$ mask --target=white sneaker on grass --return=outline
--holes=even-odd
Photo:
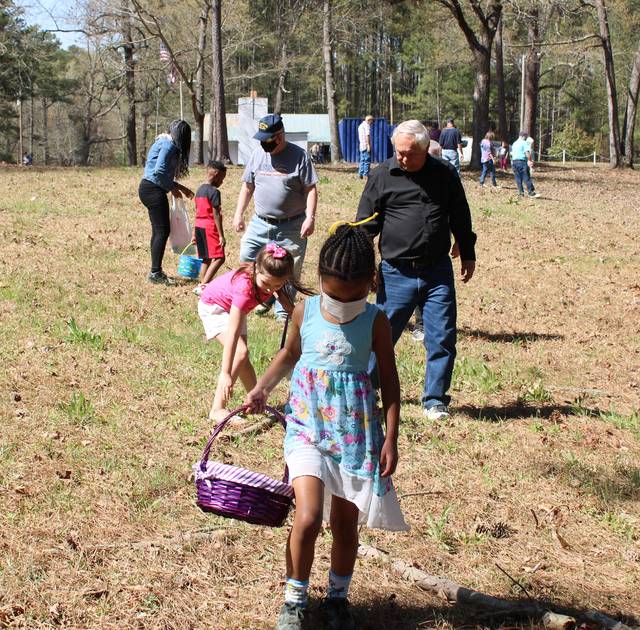
[[[437,421],[444,420],[450,417],[447,406],[443,404],[438,404],[424,409],[423,413],[426,418],[431,421]]]

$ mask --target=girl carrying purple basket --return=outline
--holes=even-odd
[[[309,298],[295,307],[286,344],[244,401],[255,411],[262,411],[271,391],[292,368],[284,450],[296,502],[294,522],[287,542],[285,599],[276,629],[302,629],[315,544],[323,519],[329,520],[333,538],[327,595],[321,606],[327,627],[348,630],[356,627],[347,601],[358,545],[358,524],[363,523],[370,527],[391,530],[407,530],[391,479],[398,460],[397,444],[400,409],[400,390],[389,323],[383,312],[366,301],[374,280],[375,260],[372,242],[362,230],[343,223],[325,242],[320,253],[319,268],[321,295]],[[377,358],[387,435],[382,429],[382,417],[367,370],[371,351]]]

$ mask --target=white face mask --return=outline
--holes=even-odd
[[[321,290],[322,302],[323,307],[337,322],[342,323],[349,322],[365,311],[367,302],[367,297],[355,301],[347,302],[341,302],[329,296]]]

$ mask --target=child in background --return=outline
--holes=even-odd
[[[289,282],[298,290],[306,294],[311,293],[296,283],[293,276],[294,260],[289,252],[272,242],[259,250],[255,263],[247,263],[216,278],[203,289],[198,305],[198,312],[203,324],[207,340],[216,339],[223,347],[222,361],[215,395],[209,418],[217,422],[229,414],[225,408],[231,395],[234,382],[239,377],[248,393],[256,384],[256,374],[250,361],[247,344],[247,314],[259,304],[263,303],[277,292],[283,306],[290,312],[293,307],[283,288]]]
[[[496,174],[495,170],[494,157],[495,150],[493,144],[494,134],[492,131],[488,131],[481,143],[481,158],[482,170],[479,181],[481,186],[484,186],[484,184],[487,174],[490,174],[492,181],[492,186],[497,188]]]
[[[200,295],[205,286],[210,282],[225,261],[225,241],[221,211],[221,195],[218,189],[225,179],[226,173],[226,166],[221,161],[210,161],[207,166],[206,183],[201,185],[198,189],[195,196],[196,214],[192,241],[197,247],[198,257],[203,260],[200,276],[200,285],[193,290],[196,295]]]
[[[500,164],[500,168],[504,171],[506,171],[508,165],[509,151],[509,145],[507,141],[502,141],[501,146],[499,152]]]
[[[246,403],[261,412],[273,387],[295,366],[291,379],[284,450],[296,503],[294,522],[287,544],[285,597],[276,628],[281,630],[302,628],[315,545],[323,519],[329,520],[333,538],[327,595],[321,606],[327,628],[353,629],[355,625],[347,601],[358,545],[358,523],[365,523],[370,527],[391,530],[407,530],[391,480],[398,459],[397,444],[400,408],[400,391],[389,321],[383,312],[366,301],[374,280],[375,258],[372,242],[366,233],[348,224],[340,226],[327,240],[320,251],[319,269],[321,294],[308,299],[294,309],[286,344],[253,389],[247,394]],[[381,417],[367,369],[372,350],[377,356],[387,435],[382,430]]]

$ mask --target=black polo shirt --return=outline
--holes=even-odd
[[[451,245],[450,232],[454,235],[459,244],[461,259],[474,261],[476,236],[472,229],[471,213],[462,184],[453,166],[428,154],[425,164],[421,170],[413,173],[401,169],[395,156],[387,160],[371,172],[360,201],[357,213],[357,221],[366,218],[378,211],[378,217],[362,226],[373,236],[380,235],[379,246],[382,258],[390,262],[406,262],[410,261],[427,265],[449,253]]]

